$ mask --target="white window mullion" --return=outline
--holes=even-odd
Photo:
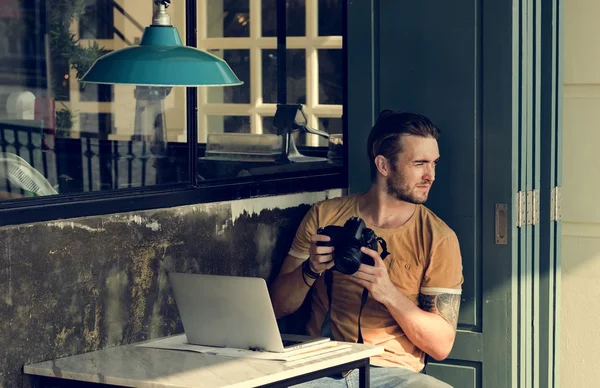
[[[303,49],[307,47],[311,46],[311,39],[305,36],[299,36],[295,37],[287,37],[286,40],[286,48],[289,49]]]
[[[311,40],[311,45],[318,48],[323,49],[341,49],[343,44],[342,36],[324,36],[322,37],[316,37]]]
[[[306,51],[306,102],[305,113],[307,117],[307,122],[310,127],[317,128],[318,124],[318,118],[314,115],[313,110],[318,104],[318,95],[319,91],[318,82],[318,57],[317,49],[313,47],[309,47]],[[318,145],[318,136],[310,134],[306,138],[307,145]]]
[[[262,0],[249,0],[250,22],[250,38],[257,39],[261,37],[262,25]]]
[[[313,41],[318,37],[318,0],[306,0],[306,18],[305,22],[306,26],[306,84],[306,105],[305,110],[308,125],[313,128],[318,128],[318,118],[314,115],[313,108],[319,103],[318,96],[319,91],[318,82],[318,53],[317,48],[312,45]],[[317,135],[306,134],[306,145],[313,146],[318,146],[319,140]]]
[[[207,4],[206,0],[197,0],[197,42],[199,47],[202,47],[200,42],[204,42],[207,38],[207,30],[208,22],[206,17],[207,11]]]
[[[76,74],[75,70],[69,70],[71,80],[72,80],[70,88],[70,97],[68,106],[71,111],[76,116],[72,122],[72,126],[71,131],[77,132],[81,132],[81,119],[80,114],[87,112],[81,107],[80,98],[79,83],[76,79]]]
[[[73,113],[77,112],[82,113],[87,112],[81,108],[80,90],[80,84],[77,78],[77,72],[69,65],[69,80],[70,78],[69,87],[69,108]],[[76,39],[79,39],[79,21],[76,17],[71,24],[69,29],[71,33],[75,35]],[[73,121],[71,131],[79,133],[81,132],[81,118],[78,113],[77,116]]]
[[[205,104],[204,113],[211,115],[220,115],[224,116],[235,115],[235,116],[248,115],[252,108],[250,104],[241,104],[215,103]]]
[[[208,38],[203,41],[203,45],[207,50],[242,49],[248,49],[254,45],[252,44],[257,44],[256,41],[251,38],[247,37],[240,37],[238,38]]]
[[[306,22],[306,36],[309,40],[313,40],[318,37],[318,0],[305,0],[306,8],[306,14],[305,12],[306,19],[305,24]]]
[[[207,116],[250,116],[250,132],[258,134],[263,133],[263,117],[268,116],[274,116],[276,109],[276,104],[267,104],[263,103],[262,76],[262,54],[264,49],[277,49],[276,37],[262,37],[262,0],[249,0],[250,24],[250,36],[237,38],[207,37],[207,26],[208,20],[207,7],[212,0],[198,0],[198,47],[210,52],[236,49],[249,50],[250,58],[250,99],[249,104],[239,104],[207,103],[207,88],[198,88],[199,94],[198,118],[200,131],[199,136],[199,141],[206,141],[207,123]],[[305,0],[306,8],[305,16],[306,35],[298,37],[287,37],[286,42],[287,49],[299,49],[306,50],[306,96],[305,113],[307,117],[307,124],[314,128],[319,128],[319,118],[326,117],[341,117],[342,105],[319,105],[319,63],[318,59],[319,49],[342,49],[342,36],[318,36],[318,10],[319,0]],[[309,134],[306,138],[306,145],[319,146],[319,136]]]
[[[252,113],[256,113],[262,116],[274,116],[276,111],[277,104],[261,104],[257,106],[252,108]]]
[[[262,54],[261,50],[257,45],[260,41],[262,26],[262,1],[256,0],[250,2],[250,36],[251,40],[250,57],[250,103],[251,107],[250,120],[250,132],[254,134],[262,134],[262,119],[258,113],[254,112],[254,108],[262,103]]]
[[[319,105],[312,107],[312,110],[315,115],[319,117],[328,117],[330,118],[341,117],[343,109],[342,105]]]
[[[262,93],[263,95],[262,86],[262,50],[256,46],[250,49],[250,104],[252,108],[254,108],[262,104],[263,100]],[[259,134],[262,133],[262,124],[257,113],[253,113],[250,119],[251,133],[255,133]]]
[[[256,113],[252,113],[251,116],[251,133],[256,134],[262,134],[263,130],[263,117],[260,115]],[[255,132],[255,131],[259,131],[260,132]]]
[[[198,124],[198,142],[202,143],[206,143],[207,138],[208,126],[207,114],[205,109],[207,105],[207,88],[198,88],[198,112],[197,116]]]
[[[206,143],[207,141],[208,124],[207,115],[204,109],[207,102],[207,88],[198,88],[198,112],[197,116],[198,126],[198,133],[197,135],[199,143]],[[206,0],[197,0],[197,47],[201,49],[206,49],[204,45],[207,35],[207,20],[206,16],[207,12],[207,4]]]

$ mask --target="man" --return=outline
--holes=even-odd
[[[276,316],[281,317],[297,311],[310,289],[314,288],[311,297],[311,315],[307,324],[307,333],[314,336],[330,332],[335,340],[357,342],[360,334],[365,343],[383,345],[385,353],[371,358],[371,385],[381,387],[448,387],[448,385],[422,373],[426,354],[439,361],[447,357],[454,343],[463,278],[460,249],[456,235],[445,223],[424,206],[435,177],[435,168],[439,158],[438,143],[439,131],[425,116],[386,110],[381,113],[369,136],[367,145],[371,168],[372,185],[367,193],[326,200],[316,204],[310,209],[298,229],[291,248],[271,289],[272,300]],[[348,275],[332,270],[331,307],[323,274],[334,266],[333,247],[316,244],[331,240],[327,236],[316,233],[319,228],[329,225],[342,225],[351,217],[359,217],[380,237],[386,241],[390,255],[383,259],[378,252],[365,248],[361,249],[375,261],[373,266],[362,264],[356,273]],[[344,377],[330,377],[317,380],[303,386],[348,387],[359,375],[355,371]],[[365,287],[368,291],[368,297],[360,315],[362,294]]]

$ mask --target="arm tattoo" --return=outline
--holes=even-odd
[[[452,325],[456,330],[460,303],[460,295],[454,294],[449,294],[429,295],[419,294],[419,304],[422,310],[438,314]]]

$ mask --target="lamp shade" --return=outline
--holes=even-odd
[[[184,46],[176,28],[172,26],[152,25],[145,28],[140,44],[111,52],[99,58],[79,81],[86,83],[111,84],[128,84],[148,86],[229,86],[242,84],[227,63],[219,57],[192,47]]]

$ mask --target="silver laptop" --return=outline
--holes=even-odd
[[[265,280],[260,278],[176,273],[169,273],[169,279],[188,342],[192,344],[219,347],[259,350],[281,353],[328,342],[330,338],[280,334]]]

